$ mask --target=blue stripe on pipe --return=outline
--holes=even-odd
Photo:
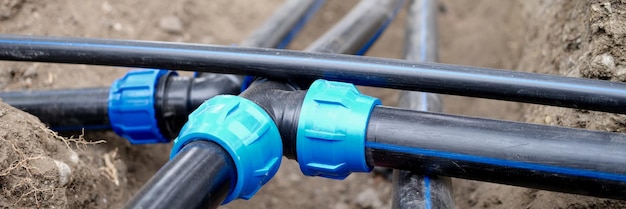
[[[555,88],[571,90],[582,89],[592,89],[595,91],[602,91],[614,94],[624,94],[624,91],[617,89],[608,89],[599,87],[584,85],[580,85],[569,83],[555,83],[551,81],[544,81],[528,79],[524,79],[520,80],[514,77],[507,77],[495,75],[477,75],[472,73],[462,72],[448,72],[435,69],[412,67],[408,64],[402,66],[379,64],[381,63],[365,63],[356,61],[330,60],[324,60],[324,63],[316,62],[317,67],[323,67],[331,65],[337,65],[340,70],[344,66],[349,66],[359,68],[377,68],[384,72],[384,69],[399,70],[420,71],[423,73],[436,73],[442,77],[455,76],[467,78],[469,79],[478,77],[495,79],[496,78],[504,83],[508,81],[512,83],[516,81],[525,86],[542,86],[550,88]],[[77,47],[95,47],[115,49],[140,49],[145,52],[156,51],[165,51],[173,54],[177,52],[190,53],[194,53],[198,55],[203,55],[208,57],[213,56],[224,56],[239,57],[240,59],[248,61],[253,60],[278,60],[273,62],[279,64],[281,59],[297,61],[301,63],[309,63],[316,58],[312,57],[294,57],[278,56],[271,54],[253,54],[241,52],[220,52],[207,50],[193,49],[180,49],[156,47],[136,46],[127,46],[87,43],[77,43],[73,42],[65,43],[50,41],[37,41],[4,40],[0,39],[0,43],[13,44],[38,45],[68,46]],[[352,80],[352,83],[362,81],[356,85],[369,85],[361,80]],[[375,81],[370,84],[381,84],[381,81]],[[373,81],[370,77],[367,81]],[[303,67],[311,67],[309,66],[300,66]],[[504,71],[502,70],[493,70],[496,71]],[[334,80],[338,79],[334,76]],[[346,78],[339,77],[345,80]],[[375,86],[384,87],[377,85]]]
[[[588,170],[547,165],[502,159],[464,154],[441,151],[422,149],[420,148],[408,147],[372,142],[366,142],[366,147],[391,151],[442,158],[453,160],[458,160],[499,166],[508,167],[531,170],[535,170],[566,175],[593,178],[615,181],[626,182],[626,175],[622,174],[610,173]]]
[[[431,197],[430,178],[429,176],[424,176],[424,187],[425,205],[425,209],[430,209],[432,208]]]
[[[404,0],[403,0],[396,4],[396,6],[390,18],[388,18],[372,37],[371,39],[366,42],[364,46],[355,53],[355,55],[364,55],[369,49],[376,41],[379,37],[383,33],[390,23],[394,20],[403,4],[404,4]]]
[[[275,48],[282,49],[286,48],[289,44],[295,37],[300,31],[314,15],[323,5],[325,1],[326,0],[316,0],[313,4],[303,16],[286,35],[279,43]]]

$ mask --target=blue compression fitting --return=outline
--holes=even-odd
[[[172,160],[184,146],[190,142],[198,140],[205,140],[217,143],[229,153],[236,168],[236,179],[222,205],[238,198],[249,199],[266,183],[271,179],[278,170],[281,161],[282,153],[281,139],[279,131],[273,120],[262,107],[251,101],[238,96],[226,95],[220,95],[206,101],[189,115],[189,119],[181,130],[179,135],[174,142],[170,156]]]
[[[386,21],[377,31],[371,39],[366,42],[364,46],[355,53],[355,55],[364,55],[382,34],[391,22],[394,20],[403,4],[404,4],[404,0],[398,3],[395,7],[393,12],[390,18],[386,20]]]
[[[365,138],[367,126],[372,108],[382,103],[376,98],[361,94],[353,84],[320,80],[316,80],[310,87],[303,100],[298,123],[296,144],[297,160],[300,166],[302,173],[308,176],[320,176],[335,179],[344,179],[352,172],[368,172],[372,169],[365,160]]]
[[[162,135],[159,129],[158,122],[155,116],[155,111],[154,107],[156,86],[160,78],[170,73],[170,71],[150,69],[139,69],[130,71],[123,77],[115,81],[111,86],[108,101],[108,113],[110,124],[115,133],[125,138],[133,144],[166,143],[171,141]],[[173,74],[177,73],[171,72]]]
[[[576,176],[609,180],[615,181],[626,182],[626,175],[622,174],[610,173],[572,168],[562,167],[550,165],[545,165],[532,163],[487,157],[442,151],[424,149],[412,147],[408,147],[374,142],[366,142],[366,147],[369,148],[381,149],[391,151],[436,157],[457,160],[479,163],[523,169],[535,170],[553,173]]]

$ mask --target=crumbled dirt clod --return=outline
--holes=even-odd
[[[47,129],[37,118],[0,102],[0,110],[3,114],[0,118],[0,163],[0,207],[5,208],[23,207],[28,208],[67,208],[71,205],[80,206],[89,206],[78,202],[87,202],[100,192],[91,190],[92,185],[102,184],[101,177],[86,164],[76,159],[76,153],[70,149],[71,144]]]

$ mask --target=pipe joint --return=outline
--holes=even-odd
[[[373,108],[381,103],[379,99],[361,94],[353,84],[321,80],[317,80],[312,84],[304,98],[298,124],[297,139],[297,158],[302,172],[309,176],[319,176],[334,179],[344,179],[352,172],[370,172],[372,168],[366,163],[365,143],[368,121]]]
[[[265,110],[253,102],[238,96],[220,95],[205,102],[189,115],[189,121],[183,126],[177,139],[175,139],[170,158],[173,159],[182,148],[188,143],[199,140],[213,141],[221,146],[230,154],[236,169],[236,180],[231,186],[228,194],[222,205],[238,198],[249,199],[266,183],[272,178],[277,171],[281,162],[282,152],[281,138],[277,127]]]
[[[115,81],[112,85],[109,94],[108,114],[111,126],[115,133],[129,140],[131,144],[165,143],[171,141],[162,135],[159,128],[154,106],[156,86],[161,77],[168,74],[175,74],[175,72],[164,70],[141,69],[137,70],[129,71],[124,77]]]
[[[234,95],[239,94],[239,87],[241,83],[240,79],[235,75],[206,73],[199,77],[175,76],[163,76],[158,83],[155,98],[155,105],[157,121],[159,122],[159,127],[163,135],[169,139],[172,139],[178,136],[180,130],[187,121],[188,116],[206,100],[218,95]]]
[[[283,148],[283,155],[290,159],[297,159],[296,146],[296,140],[298,121],[302,104],[306,91],[304,90],[297,90],[297,87],[285,82],[280,82],[261,78],[253,82],[250,87],[240,95],[242,97],[252,101],[261,107],[271,116],[278,127],[281,135]]]

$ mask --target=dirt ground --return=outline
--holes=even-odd
[[[439,23],[439,53],[441,62],[617,81],[626,81],[626,0],[554,1],[440,0]],[[103,139],[106,143],[88,144],[80,138],[61,138],[50,132],[34,117],[0,102],[0,208],[119,208],[167,161],[170,145],[152,145],[132,146],[111,132],[90,132],[83,137],[90,143]],[[63,0],[46,1],[34,0],[1,0],[0,5],[0,33],[154,40],[228,45],[240,42],[265,20],[283,2],[279,0],[248,1],[205,0],[99,0],[85,1]],[[294,161],[285,160],[278,174],[251,200],[234,202],[222,208],[390,208],[390,183],[367,174],[354,174],[344,181],[304,177]],[[444,96],[445,112],[449,113],[609,131],[624,132],[624,116],[604,113],[450,96]],[[456,208],[626,208],[626,203],[622,202],[464,180],[453,179]],[[0,62],[0,90],[77,88],[110,85],[113,80],[122,76],[128,69],[76,65]],[[303,49],[340,19],[358,0],[329,0],[289,48]],[[401,58],[405,15],[403,11],[396,20],[369,52],[369,56]],[[366,93],[383,99],[385,105],[394,105],[397,100],[396,90],[362,88]]]

